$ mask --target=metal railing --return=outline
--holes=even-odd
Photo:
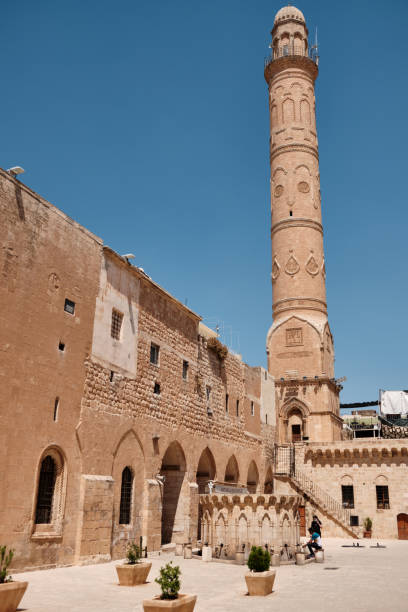
[[[319,60],[319,56],[316,47],[312,47],[306,51],[304,49],[302,45],[296,44],[288,44],[273,50],[271,54],[264,58],[264,68],[272,62],[283,57],[296,56],[301,56],[306,57],[311,60],[318,66]]]
[[[294,445],[289,445],[285,446],[274,446],[275,475],[280,476],[286,476],[293,480],[296,485],[301,489],[303,493],[312,498],[314,502],[329,513],[346,527],[351,530],[350,519],[351,513],[349,509],[343,507],[342,503],[336,500],[318,485],[317,485],[300,470],[296,467],[296,449]]]

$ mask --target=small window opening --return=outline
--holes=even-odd
[[[154,394],[159,395],[160,395],[161,391],[160,390],[160,383],[156,382],[155,381],[154,388]]]
[[[237,399],[236,402],[236,416],[239,417],[239,399]]]
[[[41,465],[38,488],[35,522],[37,524],[46,524],[51,523],[52,515],[52,506],[56,477],[56,465],[53,458],[48,455],[42,461]]]
[[[60,341],[59,344],[59,349],[62,353],[65,349],[65,343],[64,343]]]
[[[112,309],[111,330],[111,337],[117,340],[120,340],[121,331],[123,319],[123,314],[120,312],[114,309]]]
[[[122,473],[121,491],[119,524],[129,524],[131,521],[131,512],[132,492],[132,488],[133,476],[132,471],[129,467],[125,467]]]
[[[208,402],[210,400],[211,388],[211,387],[207,385],[206,388],[206,396]]]
[[[229,409],[229,396],[230,395],[226,394],[225,399],[225,412],[228,413]]]
[[[159,346],[153,343],[151,343],[150,354],[150,363],[156,365],[158,365],[159,357]]]
[[[55,422],[58,420],[58,416],[59,402],[59,397],[56,397],[54,404],[54,408],[53,419]]]
[[[255,402],[251,401],[251,416],[254,416],[255,414],[254,403]]]
[[[72,301],[68,299],[65,299],[64,310],[66,312],[72,315],[75,313],[75,302]]]
[[[292,210],[291,209],[289,213],[290,215],[291,218],[293,214]]]
[[[376,486],[377,508],[380,509],[389,509],[390,507],[388,486]]]
[[[189,365],[188,361],[183,360],[182,376],[183,380],[187,380],[188,376],[188,369]]]
[[[265,422],[267,425],[268,421],[268,416],[266,413],[265,418]]]
[[[359,525],[359,517],[355,515],[350,515],[350,526],[354,527],[358,527]]]
[[[114,380],[114,371],[110,371],[110,382],[113,382]]]
[[[350,508],[350,509],[354,508],[354,492],[353,485],[342,485],[341,490],[342,488],[342,502],[343,508]]]

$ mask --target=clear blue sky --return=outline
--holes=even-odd
[[[23,0],[18,3],[2,2],[1,156],[0,166],[22,165],[27,171],[22,180],[121,253],[131,252],[150,276],[207,320],[223,322],[233,345],[251,365],[265,365],[265,338],[271,319],[269,183],[267,91],[263,76],[263,58],[267,54],[274,14],[284,3],[267,0],[111,0],[67,1]],[[407,43],[408,3],[404,0],[361,0],[338,2],[306,0],[296,4],[306,15],[310,33],[318,26],[321,61],[316,91],[329,315],[336,348],[336,376],[347,375],[342,402],[377,399],[379,387],[390,389],[408,388],[407,365],[408,333],[407,316],[407,176],[408,109]]]

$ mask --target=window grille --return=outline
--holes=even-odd
[[[52,514],[52,507],[56,476],[56,467],[55,462],[51,456],[47,455],[44,459],[41,464],[40,474],[38,488],[35,523],[38,524],[45,524],[51,522]]]
[[[123,314],[118,311],[114,309],[112,310],[111,329],[111,337],[117,340],[120,340],[120,336],[123,318]]]
[[[183,361],[182,378],[185,380],[187,380],[188,374],[188,369],[189,365],[188,361]]]
[[[72,301],[68,299],[65,299],[64,310],[66,312],[73,315],[75,312],[75,302]]]
[[[390,508],[389,499],[389,495],[388,486],[385,486],[381,485],[382,486],[377,485],[376,487],[377,507],[379,509],[388,509]]]
[[[150,363],[155,364],[153,365],[158,365],[159,357],[159,346],[153,343],[151,343],[150,354]]]
[[[350,508],[350,509],[354,508],[354,492],[353,485],[342,485],[341,490],[342,488],[342,504],[343,508]]]
[[[122,473],[121,489],[120,510],[119,524],[130,524],[131,514],[132,488],[133,477],[131,469],[129,467],[125,467]]]

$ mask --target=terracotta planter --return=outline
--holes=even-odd
[[[0,584],[0,612],[15,612],[28,586],[28,582],[16,581]]]
[[[149,612],[160,612],[165,609],[169,609],[180,612],[193,612],[197,598],[197,595],[179,594],[177,599],[173,600],[161,600],[159,595],[151,600],[143,600],[143,610]]]
[[[372,536],[372,532],[370,531],[364,531],[363,533],[363,537],[366,538],[371,538]]]
[[[248,590],[249,596],[264,596],[269,595],[272,591],[275,579],[276,570],[269,570],[264,572],[249,572],[245,574],[245,578]]]
[[[121,586],[134,586],[139,585],[145,583],[151,567],[152,563],[139,563],[135,564],[129,564],[117,565],[116,569],[118,576],[119,582]]]

